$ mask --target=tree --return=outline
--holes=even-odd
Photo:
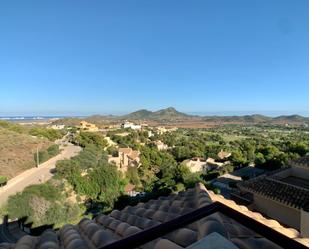
[[[242,166],[246,164],[247,161],[242,152],[240,149],[237,149],[232,152],[231,161],[234,165],[238,166]]]
[[[121,179],[120,174],[115,166],[109,165],[100,165],[93,170],[89,175],[89,180],[93,186],[92,191],[94,191],[91,196],[93,197],[96,195],[95,199],[100,201],[106,204],[107,206],[112,207],[114,202],[123,190],[124,185]]]
[[[265,164],[266,163],[266,159],[265,159],[263,154],[259,152],[256,154],[255,163],[255,165],[259,167],[260,166]]]
[[[126,177],[129,181],[131,183],[136,186],[140,186],[141,184],[141,183],[138,173],[138,168],[136,167],[128,167],[128,169],[126,173]]]
[[[90,132],[81,132],[76,136],[75,141],[77,143],[83,147],[85,147],[89,145],[93,145],[98,148],[101,149],[106,149],[104,148],[108,146],[107,142],[102,134],[98,133]]]

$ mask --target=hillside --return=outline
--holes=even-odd
[[[0,127],[0,175],[7,176],[9,179],[24,171],[25,170],[35,166],[34,158],[34,154],[36,151],[37,146],[39,146],[40,150],[45,149],[52,143],[45,139],[37,138],[30,135],[17,132],[6,128]]]

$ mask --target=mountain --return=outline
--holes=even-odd
[[[126,115],[122,116],[121,117],[125,119],[138,119],[142,120],[146,119],[150,119],[152,114],[154,113],[145,109],[141,109],[141,110],[136,111]]]
[[[159,118],[163,118],[163,119],[172,117],[177,118],[184,118],[193,117],[193,116],[177,111],[175,108],[171,107],[157,111],[153,113],[153,116]]]
[[[174,108],[172,107],[168,107],[170,108],[163,109],[153,112],[144,109],[131,113],[127,115],[121,116],[122,119],[137,120],[153,120],[158,121],[169,120],[173,121],[177,120],[181,120],[193,118],[197,117],[198,116],[194,116],[183,113],[178,111]]]

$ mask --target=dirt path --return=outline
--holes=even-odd
[[[8,181],[7,185],[0,188],[0,206],[6,202],[9,196],[21,191],[26,187],[33,184],[37,184],[45,182],[50,179],[53,175],[51,172],[55,167],[57,161],[70,158],[78,154],[81,150],[81,148],[70,143],[63,142],[59,141],[61,152],[60,154],[39,165],[39,167],[29,169]]]

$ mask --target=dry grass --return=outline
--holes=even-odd
[[[33,155],[36,151],[37,146],[39,146],[39,149],[45,149],[52,144],[48,140],[34,137],[26,134],[20,134],[0,127],[0,174],[8,177],[9,179],[21,173],[26,170],[35,166],[34,157]]]

